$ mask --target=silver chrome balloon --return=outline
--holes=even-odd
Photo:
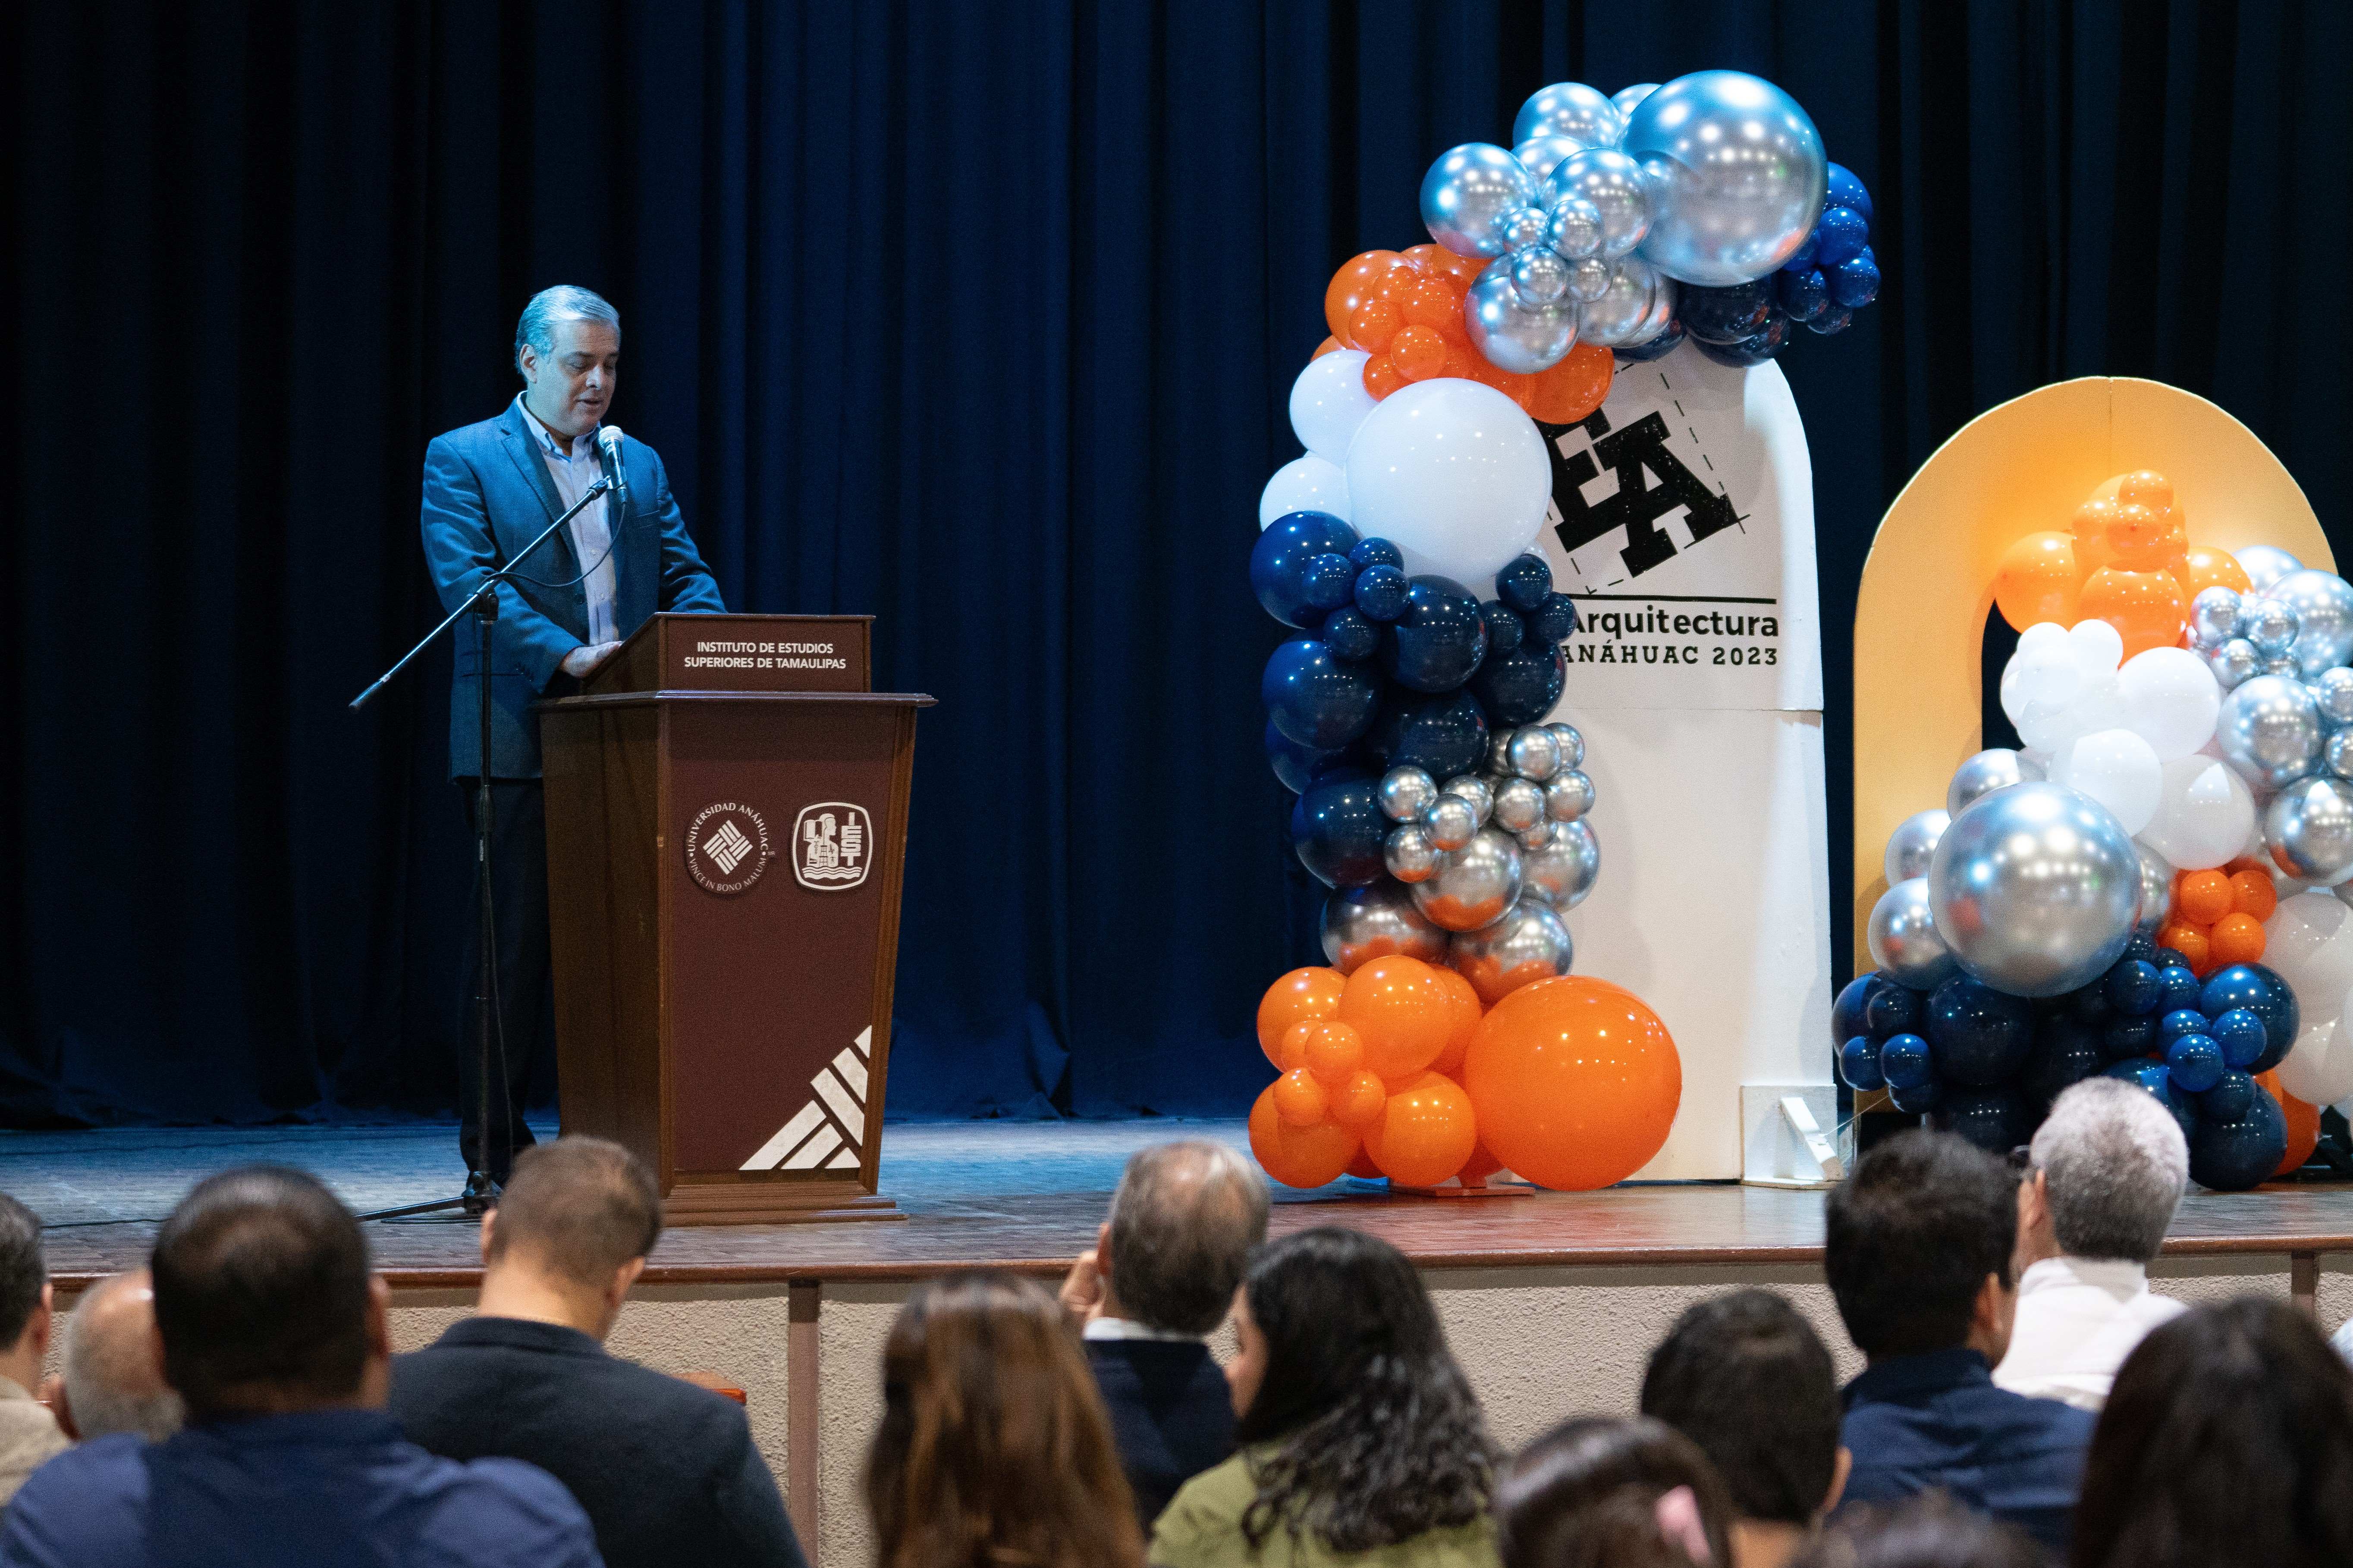
[[[1653,82],[1645,82],[1630,85],[1611,96],[1611,102],[1623,114],[1630,114],[1634,107],[1651,93],[1656,90],[1660,84]]]
[[[1597,258],[1590,257],[1575,260],[1568,268],[1567,292],[1569,298],[1581,305],[1600,299],[1607,291],[1613,274],[1612,265]]]
[[[1488,143],[1457,145],[1437,159],[1427,173],[1419,192],[1420,213],[1431,237],[1449,250],[1465,257],[1495,257],[1505,253],[1502,225],[1538,201],[1540,187],[1535,177],[1506,150]]]
[[[1524,871],[1527,853],[1546,849],[1552,842],[1551,829],[1553,826],[1549,821],[1541,820],[1535,825],[1514,835],[1523,852]]]
[[[2291,647],[2303,675],[2309,679],[2327,668],[2342,666],[2353,652],[2353,585],[2333,573],[2306,569],[2291,574],[2273,584],[2267,596],[2294,614],[2297,629]]]
[[[1891,885],[1876,902],[1867,923],[1868,948],[1881,973],[1895,982],[1917,990],[1932,990],[1958,973],[1957,963],[1936,926],[1926,877],[1915,877]]]
[[[2228,693],[2221,707],[2214,738],[2219,754],[2251,784],[2264,790],[2278,790],[2316,770],[2323,737],[2317,708],[2310,693],[2295,679],[2267,673],[2245,681]]]
[[[2302,668],[2293,651],[2266,658],[2263,663],[2263,674],[2298,679],[2302,674]]]
[[[1439,794],[1436,781],[1425,769],[1409,765],[1391,769],[1382,776],[1377,786],[1377,800],[1384,816],[1392,822],[1408,823],[1417,822]]]
[[[1335,889],[1327,899],[1321,921],[1321,942],[1328,963],[1345,974],[1376,958],[1402,954],[1433,963],[1445,962],[1449,937],[1415,910],[1409,889],[1384,880],[1363,887]]]
[[[1482,818],[1471,802],[1458,795],[1441,794],[1424,812],[1422,824],[1433,847],[1440,851],[1453,851],[1462,848],[1479,830]]]
[[[1511,258],[1512,284],[1522,300],[1533,304],[1552,304],[1570,292],[1573,265],[1556,252],[1539,244],[1516,251]]]
[[[1450,931],[1480,930],[1502,919],[1520,896],[1523,880],[1522,852],[1513,837],[1497,827],[1482,827],[1464,847],[1441,854],[1432,877],[1411,887],[1415,905],[1427,919]]]
[[[1405,823],[1392,828],[1384,839],[1384,865],[1389,875],[1400,882],[1409,884],[1426,880],[1435,868],[1438,848],[1431,840],[1429,828],[1419,823]]]
[[[2303,569],[2303,563],[2287,552],[2274,546],[2257,544],[2241,548],[2232,552],[2248,577],[2255,595],[2264,595],[2275,583]]]
[[[1610,261],[1634,251],[1651,227],[1653,195],[1651,184],[1641,164],[1615,148],[1595,148],[1576,153],[1555,167],[1546,183],[1543,199],[1547,208],[1556,208],[1565,202],[1587,202],[1601,216],[1600,236],[1595,255]]]
[[[1952,814],[1947,810],[1932,809],[1916,813],[1901,823],[1890,836],[1884,850],[1883,872],[1890,886],[1926,875],[1937,841],[1952,819]]]
[[[2335,728],[2353,724],[2353,669],[2340,667],[2322,670],[2309,679],[2307,685],[2324,723]]]
[[[2148,845],[2137,845],[2141,866],[2141,893],[2137,929],[2153,934],[2164,925],[2172,912],[2172,891],[2177,870]]]
[[[1473,774],[1463,774],[1449,780],[1441,788],[1441,793],[1460,796],[1471,805],[1479,822],[1482,825],[1490,819],[1493,804],[1493,789],[1482,778]]]
[[[1570,822],[1582,818],[1594,805],[1596,794],[1592,779],[1581,770],[1569,769],[1557,773],[1545,786],[1546,816],[1556,822]]]
[[[1497,922],[1482,930],[1456,934],[1451,938],[1446,963],[1471,983],[1483,1005],[1490,1007],[1521,984],[1571,973],[1575,947],[1571,935],[1557,913],[1542,902],[1524,898]]]
[[[1538,135],[1521,142],[1512,149],[1513,154],[1540,184],[1560,162],[1580,149],[1580,144],[1568,138],[1554,135]]]
[[[1550,847],[1524,856],[1525,895],[1548,903],[1564,912],[1586,899],[1599,877],[1600,850],[1588,820],[1580,820],[1553,823]]]
[[[2053,995],[2088,984],[2115,963],[2135,930],[2142,896],[2143,868],[2137,846],[2111,814],[2084,795],[2050,783],[2029,782],[1989,795],[1956,816],[1937,844],[1926,880],[1936,931],[1966,973],[1995,989],[2028,998]]]
[[[2021,783],[2039,781],[2044,776],[2042,768],[2016,751],[1995,747],[1972,755],[1959,765],[1949,783],[1946,810],[1954,818],[1978,800],[1989,794]]]
[[[2323,747],[2323,761],[2329,773],[2340,777],[2353,778],[2353,727],[2330,733]]]
[[[1536,374],[1565,359],[1577,338],[1579,306],[1565,297],[1546,305],[1523,300],[1513,282],[1513,263],[1506,258],[1491,265],[1466,292],[1463,304],[1466,331],[1474,348],[1497,368],[1514,374]]]
[[[1590,203],[1575,197],[1553,205],[1546,239],[1550,247],[1567,259],[1596,259],[1602,242],[1603,224],[1601,212]]]
[[[2208,666],[2221,686],[2228,691],[2263,673],[2263,660],[2252,643],[2234,636],[2204,656]]]
[[[2275,658],[2287,653],[2297,638],[2300,624],[2295,608],[2281,601],[2265,596],[2242,599],[2237,634],[2247,639],[2264,658]]]
[[[2262,827],[2266,852],[2274,864],[2288,876],[2317,885],[2333,886],[2353,877],[2353,784],[2340,777],[2326,775],[2300,780],[2281,790],[2263,809]]]
[[[1506,217],[1498,225],[1497,231],[1504,243],[1505,257],[1513,257],[1525,250],[1544,248],[1551,220],[1548,213],[1542,205],[1532,205]]]
[[[2189,617],[2193,646],[2203,651],[2218,647],[2237,635],[2237,626],[2242,605],[2241,597],[2236,591],[2223,586],[2212,586],[2200,591],[2192,601]]]
[[[1511,728],[1499,726],[1491,730],[1483,772],[1491,775],[1502,776],[1511,773],[1509,745],[1511,738],[1515,731]]]
[[[1558,739],[1549,731],[1539,725],[1526,725],[1511,731],[1506,751],[1506,761],[1510,771],[1521,778],[1540,784],[1551,778],[1562,767]]]
[[[1585,747],[1581,734],[1574,726],[1564,721],[1553,721],[1545,726],[1555,733],[1560,744],[1561,763],[1564,767],[1574,768],[1581,767],[1585,755]]]
[[[1493,819],[1495,824],[1511,832],[1522,833],[1546,821],[1544,795],[1539,786],[1523,776],[1507,780],[1495,789]]]
[[[1828,163],[1820,133],[1803,110],[1779,88],[1746,73],[1712,69],[1677,78],[1644,98],[1629,117],[1621,144],[1653,181],[1652,219],[1641,253],[1669,276],[1695,285],[1727,286],[1767,276],[1797,252],[1821,215],[1826,197]]]
[[[1599,297],[1577,306],[1577,339],[1604,348],[1628,345],[1647,324],[1653,300],[1655,275],[1651,268],[1638,258],[1625,257],[1614,263],[1610,281]]]
[[[1564,82],[1544,87],[1525,101],[1514,120],[1514,142],[1540,136],[1562,136],[1586,148],[1615,145],[1624,132],[1624,115],[1612,100],[1584,83]]]

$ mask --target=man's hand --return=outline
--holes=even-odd
[[[576,679],[585,678],[622,646],[617,640],[591,646],[584,645],[565,655],[561,665],[563,672]]]
[[[1082,1327],[1102,1315],[1103,1305],[1103,1281],[1096,1250],[1091,1248],[1080,1255],[1058,1291],[1059,1300]]]

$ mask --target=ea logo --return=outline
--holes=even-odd
[[[694,816],[684,837],[687,867],[694,880],[706,890],[722,896],[742,892],[758,879],[774,854],[764,816],[749,805],[732,801],[709,805]]]
[[[871,821],[866,809],[852,803],[827,802],[808,805],[800,812],[795,825],[792,853],[796,877],[801,885],[813,890],[846,890],[860,885],[866,879],[872,857]]]

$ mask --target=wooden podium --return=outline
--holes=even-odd
[[[876,1190],[916,713],[931,697],[870,691],[870,617],[667,614],[655,616],[573,696],[541,703],[562,1128],[620,1142],[655,1169],[670,1222],[686,1225],[902,1217]]]

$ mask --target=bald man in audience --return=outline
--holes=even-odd
[[[16,1199],[0,1194],[0,1504],[5,1504],[35,1469],[70,1444],[50,1412],[36,1402],[34,1394],[48,1348],[53,1326],[52,1288],[47,1278],[38,1218]]]
[[[63,1373],[50,1386],[51,1405],[65,1434],[79,1442],[117,1433],[130,1433],[149,1441],[160,1441],[180,1429],[185,1415],[180,1396],[164,1383],[155,1351],[155,1321],[151,1275],[144,1269],[108,1277],[87,1289],[74,1308],[67,1327]]]

